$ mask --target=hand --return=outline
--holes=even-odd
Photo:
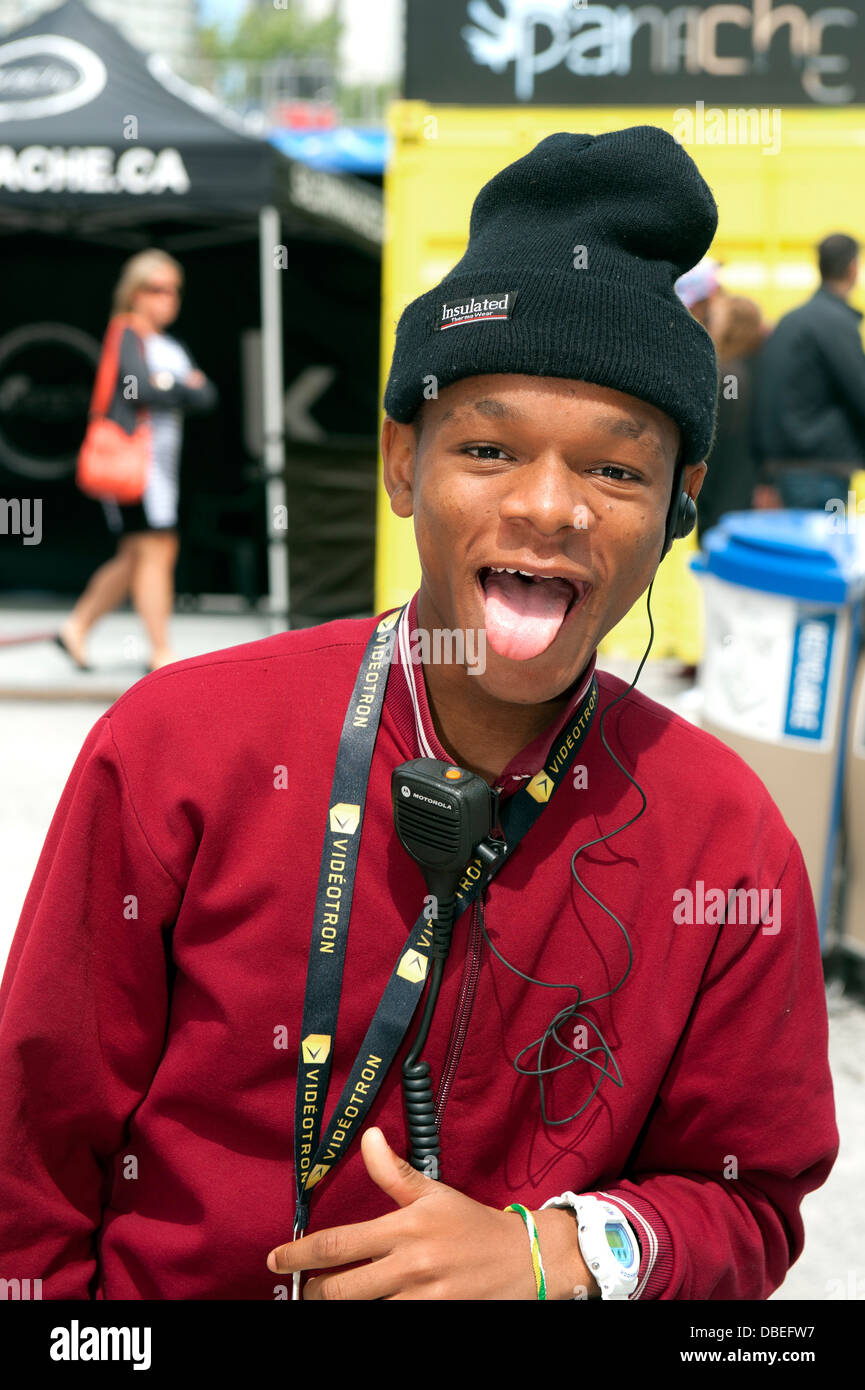
[[[526,1227],[518,1214],[501,1211],[470,1199],[455,1189],[423,1176],[390,1149],[381,1130],[371,1127],[361,1137],[362,1156],[370,1179],[396,1203],[399,1210],[373,1220],[322,1230],[274,1249],[266,1262],[272,1272],[285,1273],[308,1269],[338,1271],[311,1278],[304,1287],[305,1300],[535,1300],[537,1296]],[[547,1283],[547,1299],[574,1299],[580,1286],[591,1296],[599,1297],[599,1290],[581,1257],[573,1212],[549,1208],[535,1214]]]
[[[194,389],[198,389],[205,385],[207,379],[204,373],[198,369],[193,369],[188,373],[184,379],[186,385]]]

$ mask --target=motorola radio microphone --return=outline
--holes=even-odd
[[[420,866],[435,906],[434,924],[439,946],[446,957],[453,920],[454,896],[457,884],[470,860],[477,854],[489,865],[495,864],[497,853],[486,843],[497,817],[498,795],[481,776],[434,758],[419,758],[401,765],[392,772],[392,795],[395,829],[402,845]],[[439,955],[434,942],[433,959]]]
[[[452,936],[456,888],[467,865],[477,855],[490,869],[495,865],[505,841],[490,839],[498,813],[498,794],[481,776],[438,759],[422,757],[402,764],[393,771],[391,788],[395,830],[402,845],[419,865],[432,898],[432,970],[428,994],[418,1033],[403,1065],[403,1086],[406,1104],[412,1166],[434,1178],[439,1178],[439,1144],[429,1063],[418,1060],[430,1028]]]

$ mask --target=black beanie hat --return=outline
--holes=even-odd
[[[673,283],[708,251],[717,226],[717,203],[694,162],[670,133],[648,124],[598,135],[555,133],[540,141],[531,152],[500,171],[480,190],[473,205],[467,251],[439,285],[412,301],[401,313],[384,400],[385,411],[398,422],[410,422],[424,398],[471,374],[510,373],[578,379],[620,390],[652,404],[670,416],[682,429],[681,467],[706,458],[713,439],[718,389],[715,349],[708,333],[677,298]]]

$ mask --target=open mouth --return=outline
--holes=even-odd
[[[528,660],[539,655],[551,645],[569,614],[581,605],[592,587],[587,581],[577,580],[559,573],[488,565],[480,568],[477,577],[483,598],[485,627],[488,641],[496,653],[514,660]]]

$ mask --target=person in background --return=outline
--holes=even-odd
[[[861,312],[847,302],[858,278],[859,243],[846,234],[832,234],[819,243],[818,254],[821,284],[809,300],[783,316],[765,343],[756,401],[756,441],[761,463],[760,483],[774,485],[776,506],[823,509],[832,498],[846,498],[852,473],[865,465],[865,355],[860,334]]]
[[[722,263],[706,255],[693,267],[677,279],[674,286],[676,295],[697,321],[710,332],[709,324],[716,304],[726,296],[717,274]],[[681,680],[694,681],[698,668],[693,661],[687,661],[679,665],[677,674]]]
[[[113,313],[133,315],[121,338],[117,383],[107,414],[131,435],[135,430],[138,412],[146,409],[150,418],[151,454],[145,491],[140,502],[121,505],[114,501],[102,502],[108,526],[119,539],[115,556],[97,569],[55,639],[77,667],[86,671],[85,638],[94,623],[130,596],[145,626],[153,649],[148,669],[154,670],[175,660],[169,641],[168,624],[173,605],[175,567],[179,548],[178,519],[179,472],[184,413],[203,413],[213,408],[218,397],[214,386],[196,366],[184,345],[164,331],[178,315],[184,273],[178,262],[162,250],[150,249],[133,256],[124,266],[114,294]],[[123,384],[135,381],[134,399],[128,399]]]
[[[707,326],[716,348],[720,382],[717,424],[714,443],[708,461],[708,472],[699,498],[697,527],[700,543],[704,533],[718,522],[724,513],[747,509],[751,506],[756,480],[756,461],[753,436],[754,425],[753,398],[761,351],[768,330],[758,305],[746,297],[722,294],[713,299]]]
[[[674,288],[679,299],[703,327],[710,329],[710,317],[718,300],[724,297],[725,293],[718,277],[721,262],[706,256],[693,268],[677,279]]]

